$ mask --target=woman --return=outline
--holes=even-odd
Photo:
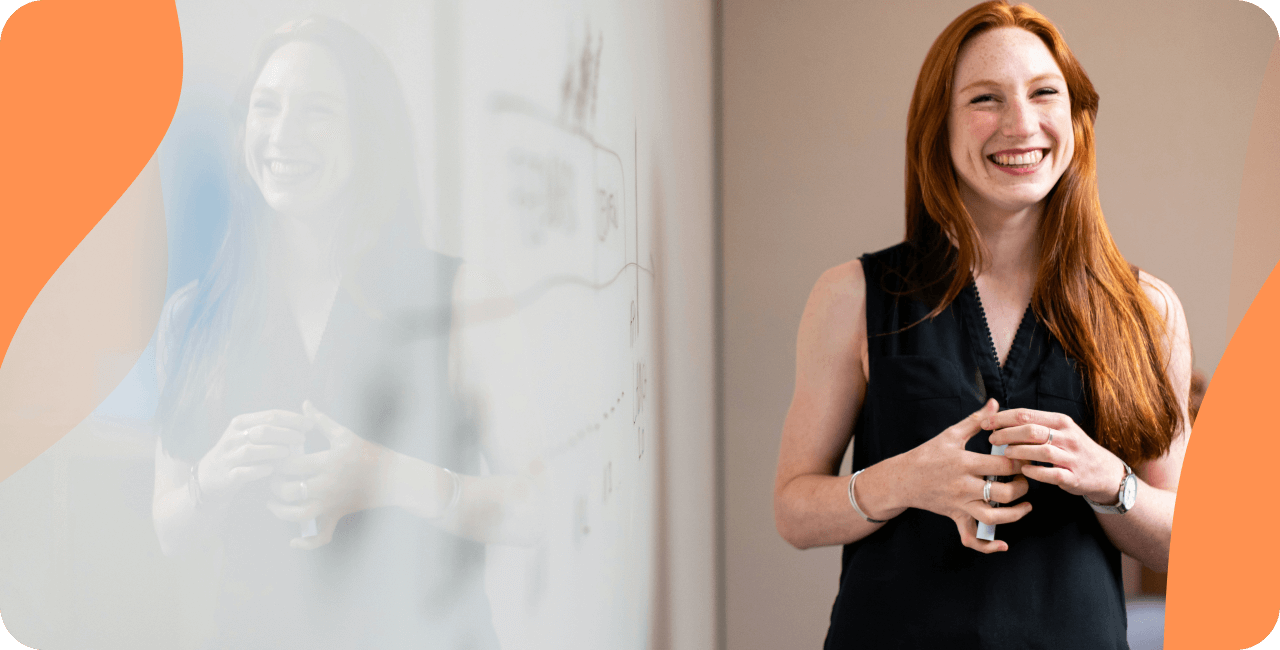
[[[1093,136],[1098,95],[1054,26],[1033,9],[997,1],[975,5],[948,26],[926,54],[908,116],[906,242],[826,271],[809,297],[798,335],[796,388],[784,428],[775,488],[775,516],[780,534],[796,547],[845,544],[840,590],[832,612],[826,647],[1126,648],[1121,550],[1160,571],[1167,566],[1174,497],[1188,436],[1186,408],[1190,373],[1190,346],[1181,305],[1167,284],[1126,264],[1107,232],[1097,197]],[[835,476],[852,437],[854,474]],[[994,535],[979,535],[979,522],[995,526]]]
[[[423,248],[409,116],[391,66],[376,47],[341,22],[314,17],[285,25],[263,42],[240,100],[239,194],[221,250],[206,277],[175,292],[163,314],[159,363],[163,384],[152,517],[163,551],[173,556],[217,542],[223,569],[211,647],[496,647],[482,583],[483,541],[525,541],[532,532],[510,523],[529,487],[516,476],[481,476],[479,439],[455,396],[449,368],[455,349],[453,295],[462,278],[459,261]]]

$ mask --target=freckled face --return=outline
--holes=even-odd
[[[953,83],[953,95],[948,118],[951,158],[958,176],[962,199],[970,211],[1020,211],[1043,201],[1065,171],[1075,150],[1067,84],[1053,56],[1040,38],[1020,28],[1000,28],[984,32],[967,42],[960,51]]]
[[[268,60],[253,88],[245,128],[245,164],[268,205],[279,213],[305,215],[328,208],[346,189],[354,163],[353,143],[348,116],[348,96],[345,82],[337,64],[329,53],[317,45],[305,42],[291,42],[279,48]]]

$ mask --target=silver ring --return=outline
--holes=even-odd
[[[983,493],[983,501],[989,503],[991,500],[991,491],[993,480],[987,479],[984,484]]]
[[[1051,445],[1052,444],[1053,436],[1053,430],[1049,428],[1048,439],[1045,444],[1047,445]]]
[[[307,485],[304,480],[299,482],[301,494],[300,500],[304,501],[309,498],[309,493]]]

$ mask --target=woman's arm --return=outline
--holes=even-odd
[[[813,288],[802,316],[796,345],[796,378],[792,401],[784,423],[774,490],[775,525],[784,540],[799,548],[848,543],[862,538],[880,527],[857,516],[847,499],[847,478],[838,477],[839,464],[851,440],[853,423],[864,399],[867,384],[866,373],[865,281],[860,261],[855,260],[826,271]],[[859,476],[856,499],[872,518],[887,519],[901,511],[877,488],[892,482],[879,475],[888,468],[872,467]]]
[[[855,260],[825,272],[811,293],[801,321],[797,345],[796,386],[784,426],[774,493],[775,522],[782,537],[798,548],[849,543],[869,535],[882,525],[868,522],[854,512],[848,497],[849,476],[836,476],[867,388],[867,339],[865,309],[865,280],[861,263]],[[1015,474],[1013,463],[1007,459],[964,451],[965,442],[980,430],[979,421],[994,413],[995,401],[917,448],[873,465],[858,476],[855,489],[858,504],[870,518],[888,520],[912,506],[953,518],[965,546],[988,553],[1007,549],[1005,542],[976,540],[977,516],[992,524],[1014,522],[1031,510],[1028,502],[1009,508],[993,508],[981,501],[985,475]],[[992,499],[1006,503],[1020,497],[1028,489],[1024,478],[1014,482],[992,484]]]

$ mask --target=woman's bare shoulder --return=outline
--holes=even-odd
[[[1162,280],[1144,270],[1139,269],[1139,285],[1146,296],[1156,308],[1171,324],[1183,317],[1182,305],[1172,287]]]
[[[850,316],[859,314],[865,307],[866,292],[864,271],[860,260],[855,259],[828,269],[819,277],[811,293],[810,304],[826,308],[835,314]]]
[[[802,353],[807,349],[815,360],[852,353],[856,356],[861,356],[861,347],[858,342],[865,336],[866,281],[860,260],[852,260],[826,270],[817,280],[811,292],[801,321],[799,341]],[[802,360],[807,356],[802,354]]]

